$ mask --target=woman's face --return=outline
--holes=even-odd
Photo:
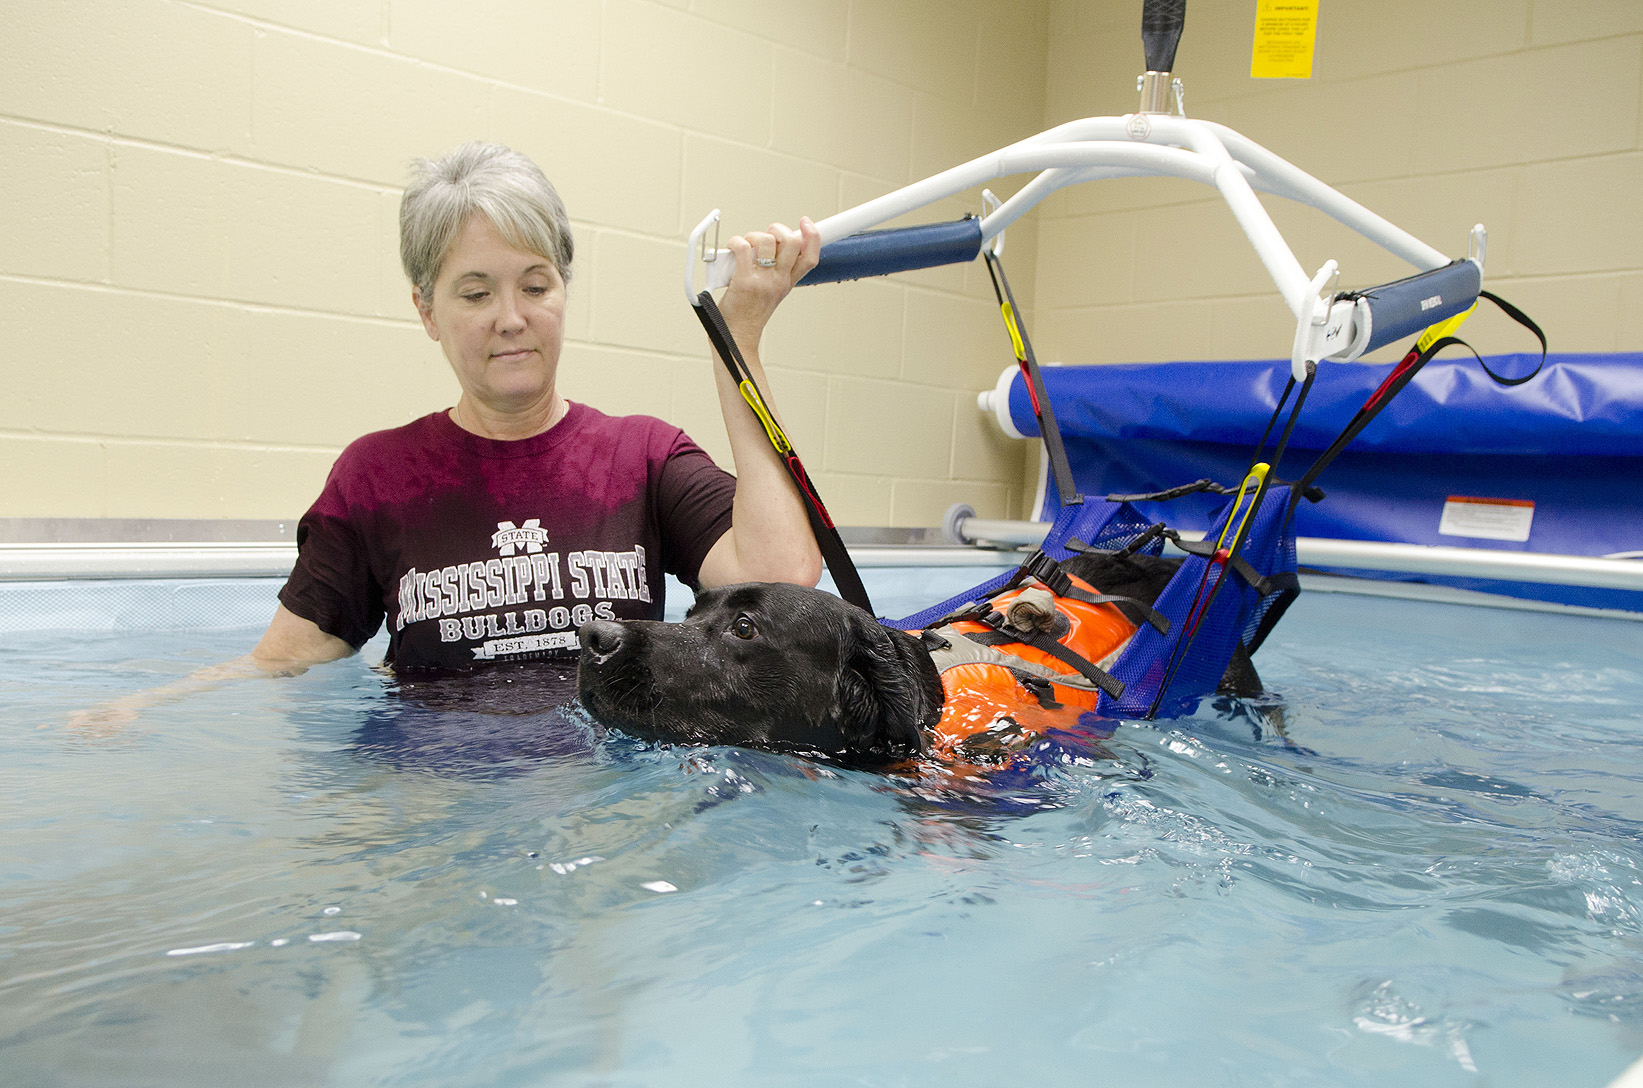
[[[446,254],[430,298],[413,288],[413,298],[429,337],[439,342],[465,393],[497,411],[521,411],[551,399],[562,342],[566,285],[548,258],[511,246],[482,213],[469,219]]]

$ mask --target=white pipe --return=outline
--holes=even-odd
[[[987,543],[1037,547],[1042,544],[1050,529],[1049,523],[972,517],[960,518],[955,525],[958,535],[963,543]]]
[[[72,579],[149,578],[286,577],[296,562],[297,550],[295,543],[216,542],[192,544],[181,543],[123,544],[94,543],[0,544],[0,580],[26,581]]]
[[[1326,566],[1497,579],[1501,580],[1643,591],[1643,563],[1586,556],[1315,538],[1297,538],[1298,560],[1308,566]]]
[[[1064,167],[1115,167],[1146,171],[1147,176],[1175,176],[1210,184],[1215,163],[1205,161],[1193,151],[1144,143],[1088,142],[1014,145],[947,170],[817,222],[823,244],[863,231],[935,202],[1005,176]]]
[[[1086,118],[1060,125],[826,218],[817,223],[824,245],[877,226],[935,202],[1014,173],[1039,172],[1039,176],[983,221],[983,242],[989,241],[1053,191],[1070,184],[1116,176],[1177,176],[1215,186],[1226,202],[1297,320],[1308,310],[1307,286],[1309,279],[1254,192],[1258,189],[1315,207],[1424,271],[1447,263],[1446,256],[1233,130],[1215,123],[1166,115],[1129,115],[1125,117]],[[715,261],[707,268],[709,289],[727,284],[731,263]],[[695,290],[687,274],[687,295]]]
[[[1014,145],[957,166],[817,222],[823,245],[872,228],[927,205],[1006,176],[1068,168],[1085,168],[1090,179],[1108,176],[1172,176],[1214,185],[1215,163],[1193,151],[1130,141]],[[719,249],[707,255],[706,286],[710,290],[727,286],[734,263],[718,259],[726,252]],[[714,219],[711,214],[696,228],[687,247],[686,297],[694,302],[693,265],[703,231]],[[1033,206],[1011,200],[1006,218],[989,217],[993,230],[982,235],[984,243]],[[1285,255],[1289,252],[1273,227],[1271,232]],[[1038,200],[1059,186],[1038,188]],[[1296,274],[1304,285],[1305,278],[1295,264]],[[1287,300],[1294,288],[1284,292]]]
[[[283,578],[290,573],[297,555],[292,543],[215,542],[199,544],[133,544],[77,543],[0,545],[0,581],[238,578]],[[1464,548],[1302,537],[1296,540],[1301,565],[1484,578],[1509,581],[1643,591],[1643,561]],[[854,547],[849,552],[860,566],[1012,566],[1014,560],[1004,553],[990,553],[970,547]],[[959,531],[967,540],[985,540],[997,544],[1040,545],[1048,528],[1046,523],[969,518],[958,521]]]
[[[1302,565],[1477,578],[1643,591],[1643,562],[1585,556],[1368,541],[1299,537],[1296,541],[1298,562]],[[1041,544],[1048,530],[1048,523],[968,518],[958,521],[958,532],[965,540],[1031,546]]]
[[[1195,119],[1167,118],[1173,122],[1200,125],[1212,131],[1234,160],[1245,166],[1253,187],[1317,208],[1423,271],[1447,264],[1450,258],[1235,130],[1215,122]],[[1062,124],[1012,145],[1126,138],[1126,118],[1085,118]],[[1149,118],[1155,125],[1161,118]]]
[[[1213,122],[1199,122],[1216,133],[1234,159],[1252,168],[1253,172],[1269,184],[1274,192],[1318,209],[1423,271],[1449,264],[1447,256],[1234,130]]]
[[[992,551],[961,546],[932,546],[899,545],[895,546],[852,546],[847,549],[853,561],[859,568],[906,568],[911,567],[972,568],[978,571],[1007,571],[1018,565],[1019,556],[1010,552]]]
[[[1517,611],[1589,617],[1643,623],[1643,612],[1572,605],[1458,588],[1425,582],[1395,581],[1351,576],[1300,573],[1299,580],[1302,590],[1307,593],[1344,594],[1463,605]]]
[[[1057,167],[1040,173],[1000,206],[984,216],[981,225],[983,245],[1003,232],[1023,215],[1052,192],[1070,185],[1112,176],[1145,176],[1141,170],[1105,170],[1098,168]]]
[[[1066,185],[1113,176],[1175,176],[1210,184],[1220,192],[1291,310],[1298,318],[1307,307],[1307,276],[1255,193],[1257,188],[1318,208],[1423,270],[1447,264],[1445,256],[1229,128],[1213,123],[1164,115],[1133,115],[1121,118],[1088,118],[1060,125],[819,221],[823,245],[867,230],[928,205],[1005,176],[1026,172],[1041,173],[999,209],[983,221],[983,242],[995,236],[1050,193]],[[709,287],[724,286],[729,264],[709,268]]]
[[[1294,315],[1299,319],[1307,307],[1307,276],[1241,171],[1234,166],[1232,157],[1217,134],[1201,121],[1163,116],[1148,118],[1152,136],[1165,141],[1184,143],[1213,164],[1212,182],[1221,193]]]

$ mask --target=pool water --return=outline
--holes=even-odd
[[[600,732],[566,702],[569,674],[538,668],[431,686],[397,686],[356,658],[288,680],[243,682],[156,709],[112,735],[66,729],[68,711],[250,648],[257,630],[0,633],[0,1079],[9,1085],[654,1085],[697,1084],[1604,1085],[1643,1050],[1643,624],[1318,593],[1301,597],[1256,660],[1282,710],[1207,702],[1190,719],[1118,723],[1104,742],[1050,751],[1032,774],[956,792],[739,749],[656,748]],[[888,612],[979,580],[985,571],[876,572],[870,587]]]

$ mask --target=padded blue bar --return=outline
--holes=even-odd
[[[1389,343],[1419,334],[1431,325],[1468,309],[1476,302],[1481,288],[1481,273],[1474,261],[1462,259],[1443,267],[1364,291],[1362,295],[1369,303],[1372,318],[1369,343],[1365,351],[1372,351]]]
[[[1426,456],[1436,465],[1454,455],[1561,457],[1643,456],[1643,353],[1550,353],[1541,374],[1525,385],[1506,389],[1493,383],[1466,351],[1456,348],[1430,361],[1405,390],[1355,439],[1349,449]],[[1115,449],[1137,442],[1223,444],[1249,453],[1259,439],[1289,376],[1289,359],[1090,365],[1043,368],[1043,377],[1065,440],[1103,441]],[[1323,451],[1396,365],[1385,363],[1322,364],[1290,444],[1295,451]],[[1039,429],[1026,387],[1017,373],[1009,386],[1010,418],[1021,433],[1036,438]],[[1540,361],[1537,353],[1484,355],[1491,369],[1508,377],[1530,373]],[[1149,488],[1091,483],[1093,494]],[[1319,483],[1327,490],[1333,468]],[[1160,487],[1186,481],[1164,478]],[[1627,492],[1643,497],[1635,484]]]
[[[800,285],[844,281],[973,260],[978,255],[982,241],[980,219],[967,217],[957,221],[858,233],[822,247],[819,265],[800,281]]]
[[[1318,480],[1326,501],[1300,504],[1293,524],[1296,535],[1600,556],[1643,546],[1643,384],[1643,353],[1586,354],[1552,353],[1534,381],[1508,389],[1492,383],[1472,357],[1459,348],[1432,360]],[[1289,375],[1289,359],[1052,367],[1043,371],[1075,479],[1086,496],[1152,492],[1207,476],[1231,485],[1240,479]],[[1325,448],[1394,365],[1323,363],[1278,475],[1293,479]],[[1455,495],[1523,499],[1537,504],[1528,543],[1459,537],[1438,533],[1445,501]],[[1505,587],[1468,581],[1465,586],[1548,600],[1643,610],[1643,593],[1548,586]],[[1142,513],[1184,529],[1210,529],[1219,499],[1196,494],[1168,503],[1136,503]],[[1022,434],[1037,435],[1037,424],[1021,378],[1010,385],[1010,416]],[[1531,372],[1540,360],[1536,354],[1485,356],[1491,368],[1510,377]],[[1048,481],[1044,517],[1053,517],[1060,507],[1053,479]],[[1463,584],[1460,580],[1421,576],[1419,580]]]

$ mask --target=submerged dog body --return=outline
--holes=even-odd
[[[893,760],[923,751],[925,729],[939,714],[943,699],[940,677],[928,651],[911,635],[883,627],[869,614],[821,591],[780,583],[751,583],[704,591],[682,623],[601,621],[582,627],[578,684],[581,700],[597,721],[646,738]]]
[[[783,584],[751,583],[704,591],[682,623],[600,621],[580,629],[579,695],[592,716],[607,725],[648,739],[741,746],[822,755],[859,763],[888,763],[925,753],[969,761],[1014,750],[1045,729],[1069,725],[1097,703],[1097,690],[1078,670],[1052,654],[1021,645],[976,646],[966,635],[981,625],[962,621],[920,636],[884,627],[863,611],[821,591]],[[1058,616],[1043,616],[1047,638],[1098,664],[1117,655],[1136,625],[1111,603],[1058,602]],[[1086,589],[1148,602],[1155,600],[1179,564],[1149,557],[1080,556],[1061,564]],[[1244,654],[1223,678],[1223,691],[1258,694],[1259,680]],[[998,606],[1035,603],[1018,592],[997,598]]]

